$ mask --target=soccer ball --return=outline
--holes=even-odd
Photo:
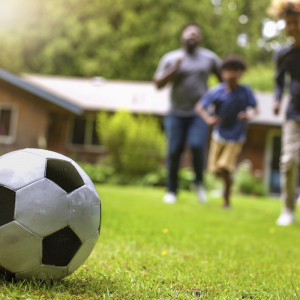
[[[58,280],[74,272],[87,258],[98,240],[100,229],[101,206],[98,194],[92,182],[86,173],[71,159],[55,152],[38,149],[23,149],[0,156],[0,274],[7,279],[27,279]]]

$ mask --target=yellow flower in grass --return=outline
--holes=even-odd
[[[269,229],[269,233],[272,234],[274,234],[276,231],[276,229],[272,227],[272,228]]]
[[[166,256],[168,253],[169,252],[165,250],[161,252],[161,254],[162,256]]]
[[[168,232],[168,229],[166,228],[164,228],[162,232],[165,234],[169,233]]]

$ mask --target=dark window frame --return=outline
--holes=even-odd
[[[69,143],[71,146],[80,147],[88,147],[97,148],[101,147],[101,141],[100,143],[99,138],[96,134],[96,115],[86,115],[82,116],[74,116],[71,121],[71,129],[69,137]],[[79,129],[84,126],[82,134],[81,132],[80,134],[79,132],[80,136],[76,136],[75,133],[76,129],[78,133],[78,127],[79,127]]]
[[[0,104],[0,143],[3,144],[11,144],[15,141],[16,137],[17,127],[17,115],[18,113],[17,108],[12,105],[6,104]],[[4,115],[7,114],[6,116]],[[2,131],[1,129],[2,126]]]

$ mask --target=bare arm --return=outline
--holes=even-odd
[[[275,101],[273,105],[273,113],[276,115],[278,115],[280,110],[281,104],[281,100],[283,95],[285,84],[285,73],[284,68],[282,65],[282,61],[280,53],[278,53],[280,52],[276,53],[274,58],[275,60],[276,67],[275,76]]]
[[[277,99],[274,103],[273,108],[273,113],[276,115],[278,115],[280,110],[281,104],[282,103],[278,100]]]
[[[205,109],[201,102],[199,102],[196,106],[196,111],[203,120],[209,125],[213,125],[217,124],[220,120],[219,117],[210,115]]]
[[[253,107],[251,110],[247,111],[243,111],[238,114],[238,119],[248,121],[255,117],[254,116],[258,114],[258,110],[257,107]]]
[[[176,72],[179,68],[182,61],[182,58],[179,58],[174,65],[166,69],[162,75],[154,77],[154,79],[153,79],[157,88],[159,89],[164,87],[173,77]]]

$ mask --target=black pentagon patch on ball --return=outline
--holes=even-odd
[[[64,160],[56,159],[48,159],[47,161],[46,172],[46,177],[54,182],[58,185],[68,193],[69,193],[84,185],[84,182],[82,178],[74,166],[69,162]]]
[[[3,186],[0,186],[0,226],[8,223],[14,220],[15,200],[15,192]]]
[[[10,272],[4,268],[0,265],[0,280],[5,280],[10,281],[15,278],[15,274],[11,272]]]
[[[74,256],[82,244],[78,236],[74,233],[70,227],[66,227],[52,234],[45,237],[42,242],[43,247],[42,250],[42,263],[47,265],[62,266],[67,266]]]

